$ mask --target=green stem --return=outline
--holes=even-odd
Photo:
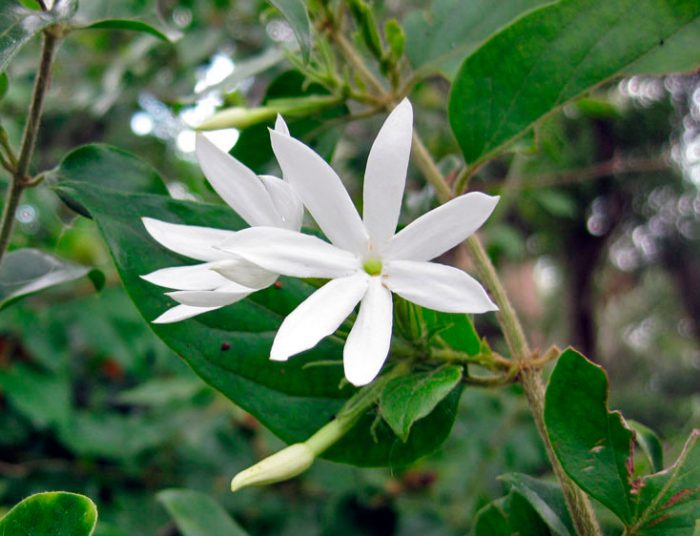
[[[334,420],[324,426],[304,442],[313,452],[315,456],[318,456],[348,433],[355,425],[376,402],[378,397],[387,383],[392,379],[410,370],[407,362],[399,362],[392,370],[378,378],[369,385],[357,392],[343,407]]]
[[[52,62],[57,40],[57,36],[49,29],[43,33],[43,37],[40,66],[35,80],[31,103],[29,108],[28,117],[24,132],[20,151],[7,194],[5,204],[0,222],[0,263],[8,247],[14,223],[16,211],[24,189],[28,186],[27,173],[30,161],[34,151],[45,95],[48,89]]]
[[[547,433],[544,421],[544,403],[545,389],[538,371],[523,366],[519,379],[524,391],[538,431],[545,445],[548,458],[560,483],[577,532],[584,536],[598,536],[602,534],[598,525],[591,503],[583,491],[570,479],[557,459]],[[491,261],[482,244],[475,234],[466,240],[474,262],[481,279],[490,291],[499,309],[497,316],[511,354],[516,361],[525,362],[531,358],[531,351],[523,331],[522,326]],[[439,199],[444,203],[452,197],[448,186],[424,145],[420,142],[419,149],[413,153],[417,164],[432,186],[442,183],[443,186],[435,188]],[[414,139],[419,138],[414,132]]]

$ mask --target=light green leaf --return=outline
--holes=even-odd
[[[25,499],[10,510],[0,521],[0,534],[8,536],[89,536],[93,533],[97,520],[97,510],[95,504],[87,497],[69,492],[46,492],[33,495]]]
[[[337,337],[329,337],[313,349],[285,363],[270,362],[269,353],[273,338],[283,318],[315,289],[300,280],[282,278],[280,288],[272,287],[254,294],[247,300],[189,320],[169,325],[151,325],[157,334],[207,382],[256,417],[282,439],[291,443],[304,440],[329,421],[354,391],[350,386],[338,387],[343,377],[342,366],[304,367],[310,362],[334,360],[341,366],[343,341]],[[147,216],[167,221],[236,230],[244,226],[243,221],[225,206],[178,201],[164,196],[148,194],[125,194],[109,188],[100,188],[83,180],[61,183],[60,190],[89,210],[108,245],[126,289],[148,323],[176,303],[164,295],[164,290],[143,280],[140,276],[160,268],[193,263],[161,247],[145,231],[141,218]],[[403,465],[433,450],[443,442],[453,424],[460,392],[454,390],[435,409],[431,415],[417,422],[407,443],[402,443],[385,424],[376,427],[374,436],[370,430],[375,416],[369,412],[350,433],[323,455],[331,459],[357,465]],[[105,184],[115,183],[125,167],[115,160],[109,168],[96,161],[95,167],[108,176],[102,177]],[[127,168],[131,157],[126,157]],[[86,176],[93,175],[86,169]]]
[[[159,492],[157,497],[173,519],[182,536],[246,536],[247,534],[214,499],[198,491],[183,489],[169,489]]]
[[[552,534],[559,536],[574,536],[576,533],[571,520],[562,491],[556,484],[537,479],[524,474],[512,473],[499,478],[511,485],[513,489],[521,495],[539,515],[549,528]]]
[[[0,266],[0,310],[17,300],[50,287],[78,279],[96,271],[89,268],[54,256],[36,249],[27,248],[12,251],[6,254]],[[98,274],[94,274],[90,277],[95,281],[100,278]]]
[[[620,412],[610,412],[607,407],[608,391],[607,377],[602,368],[594,364],[572,349],[567,349],[560,357],[550,379],[545,398],[545,422],[548,434],[554,450],[565,471],[573,478],[580,487],[615,513],[623,522],[628,523],[632,520],[634,508],[631,498],[631,475],[630,445],[634,435],[625,425]]]
[[[131,31],[149,34],[157,38],[170,43],[170,39],[162,32],[153,26],[143,21],[132,19],[105,19],[89,23],[89,24],[75,28],[76,30],[97,29],[110,29]]]
[[[398,436],[405,442],[407,441],[413,425],[416,421],[430,414],[435,408],[459,383],[462,377],[462,368],[458,366],[445,366],[430,372],[410,374],[393,379],[389,382],[380,395],[380,409],[382,416],[394,432]]]
[[[544,5],[553,0],[506,0],[495,2],[491,0],[433,0],[429,9],[412,11],[405,18],[403,24],[407,40],[406,45],[406,53],[413,67],[423,74],[439,73],[449,79],[454,77],[462,61],[493,33],[530,9]]]
[[[449,117],[451,126],[467,162],[474,166],[493,156],[506,144],[522,134],[537,121],[572,99],[601,83],[628,70],[633,64],[658,49],[660,45],[697,23],[700,16],[700,1],[688,0],[563,0],[530,12],[494,36],[464,61],[454,81],[449,102]],[[696,31],[697,44],[681,52],[687,62],[696,65],[700,62],[700,34]],[[672,71],[678,62],[672,62],[668,67]]]
[[[127,152],[112,146],[100,144],[90,144],[79,147],[66,155],[57,168],[51,171],[48,176],[50,182],[70,181],[96,185],[105,188],[112,189],[122,192],[131,192],[150,193],[167,195],[168,191],[159,173],[148,164]],[[84,216],[89,217],[89,212],[67,193],[59,190],[59,195],[66,204]]]
[[[626,423],[635,433],[635,437],[636,441],[648,459],[654,472],[662,471],[664,466],[663,457],[663,448],[660,440],[657,434],[652,430],[639,422],[627,419]]]
[[[4,72],[13,56],[28,41],[35,35],[51,25],[67,20],[75,13],[77,6],[77,0],[56,0],[55,4],[52,9],[46,12],[35,11],[22,6],[17,0],[4,0],[0,5],[0,72]]]
[[[696,529],[697,516],[700,509],[700,430],[695,430],[691,435],[674,465],[664,471],[645,477],[638,485],[638,498],[634,522],[627,531],[628,535],[649,536],[671,535],[676,536],[692,536]]]
[[[305,62],[308,61],[311,47],[311,25],[306,6],[303,0],[270,0],[270,3],[274,5],[283,15],[291,27],[300,46],[302,53]]]

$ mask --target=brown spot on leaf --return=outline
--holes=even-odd
[[[221,351],[227,351],[231,348],[231,344],[230,343],[225,341],[226,342],[222,342],[220,347]]]

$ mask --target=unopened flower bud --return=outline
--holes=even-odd
[[[249,486],[261,486],[275,483],[290,479],[300,474],[309,468],[313,463],[315,456],[311,449],[304,443],[296,443],[268,457],[236,475],[231,482],[231,490],[235,492]]]

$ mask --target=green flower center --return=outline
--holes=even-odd
[[[365,261],[363,265],[365,272],[372,276],[376,276],[381,274],[382,268],[382,263],[380,259],[370,258]]]

